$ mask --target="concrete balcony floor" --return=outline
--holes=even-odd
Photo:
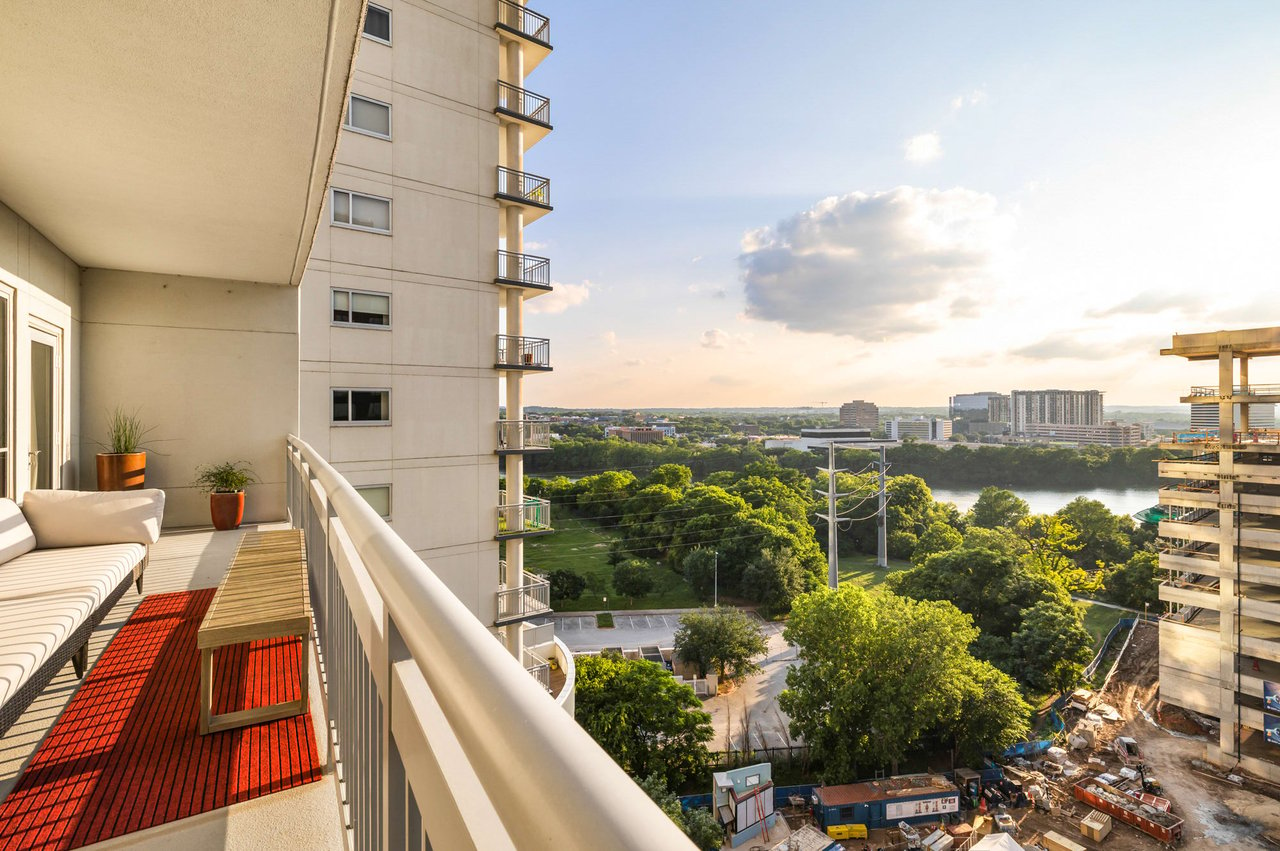
[[[311,669],[311,713],[324,774],[320,781],[83,847],[97,850],[126,848],[147,851],[179,847],[187,851],[213,851],[217,849],[343,849],[343,832],[335,779],[321,703],[319,681],[313,655]],[[216,587],[226,572],[244,530],[288,528],[286,524],[263,524],[223,533],[207,529],[166,531],[152,550],[143,585],[146,595]],[[18,782],[23,769],[80,685],[69,662],[0,742],[0,800],[4,799]],[[91,636],[88,653],[91,667],[143,598],[132,585]]]

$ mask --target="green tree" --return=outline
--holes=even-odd
[[[800,596],[795,602],[783,636],[798,649],[799,663],[787,671],[787,689],[779,696],[779,705],[791,717],[790,731],[823,755],[823,781],[829,783],[850,782],[863,770],[888,765],[894,768],[928,731],[944,730],[949,737],[961,706],[964,678],[977,664],[966,650],[977,634],[970,618],[946,602],[920,602],[881,591],[871,593],[850,584],[834,591],[822,590]],[[1016,735],[1022,728],[1016,725],[1007,735]]]
[[[680,658],[694,664],[703,678],[713,669],[723,678],[727,676],[737,678],[758,672],[761,668],[753,659],[767,652],[767,644],[756,620],[740,610],[728,606],[683,614],[674,637],[674,649]]]
[[[980,492],[978,497],[968,515],[969,523],[975,526],[986,528],[1015,528],[1020,521],[1029,515],[1030,511],[1028,504],[1011,491],[995,487],[984,487]]]
[[[1017,666],[1016,676],[1031,689],[1038,691],[1067,691],[1078,683],[1083,667],[1092,659],[1092,638],[1083,626],[1081,610],[1073,604],[1055,600],[1041,600],[1024,612],[1021,625],[1010,639],[1011,650]]]
[[[634,602],[635,598],[644,596],[652,591],[655,585],[655,580],[652,569],[648,563],[639,559],[630,559],[615,565],[613,573],[613,587],[616,592],[629,598]]]
[[[1135,609],[1142,609],[1148,606],[1153,610],[1158,611],[1158,591],[1159,581],[1157,573],[1158,556],[1155,552],[1143,550],[1135,553],[1124,566],[1109,573],[1105,579],[1105,597],[1116,604]]]
[[[1077,531],[1069,522],[1059,515],[1035,515],[1022,519],[1016,530],[1026,543],[1028,552],[1026,558],[1031,565],[1038,569],[1057,576],[1070,593],[1095,594],[1101,586],[1102,576],[1101,571],[1081,569],[1076,560],[1076,556],[1083,547]]]
[[[795,597],[803,591],[805,586],[805,574],[791,547],[781,546],[762,550],[745,568],[742,575],[741,592],[744,597],[760,603],[765,612],[771,614],[781,614],[789,610]]]
[[[686,581],[698,596],[703,599],[712,599],[715,595],[716,590],[715,586],[718,578],[718,558],[712,548],[698,548],[687,553],[681,562],[683,575]]]
[[[1025,740],[1029,733],[1032,708],[1026,703],[1014,679],[988,662],[974,659],[957,679],[960,687],[960,704],[950,725],[950,731],[954,754],[963,762],[977,763],[987,753],[998,753],[1017,742]]]
[[[941,522],[934,522],[919,536],[916,546],[911,555],[912,563],[921,563],[930,555],[955,549],[961,546],[964,540],[960,532],[951,526]]]
[[[1080,547],[1074,558],[1083,570],[1093,571],[1104,565],[1125,563],[1132,555],[1133,547],[1132,537],[1136,530],[1132,519],[1125,515],[1114,514],[1101,502],[1078,496],[1056,513],[1078,531]]]
[[[570,601],[578,599],[586,589],[587,585],[585,578],[578,574],[568,570],[558,569],[548,575],[550,589],[549,593],[552,600]]]
[[[678,788],[687,781],[704,776],[709,764],[707,744],[713,736],[709,715],[700,709],[701,704],[690,687],[678,682],[661,666],[644,660],[627,660],[613,653],[596,656],[581,656],[576,661],[575,718],[623,769],[634,777],[661,776],[670,787]]]
[[[643,486],[647,487],[655,485],[660,485],[679,492],[688,488],[692,480],[692,472],[687,466],[676,464],[662,464],[657,467],[644,479]]]

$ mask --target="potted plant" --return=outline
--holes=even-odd
[[[141,446],[142,439],[153,429],[145,428],[136,411],[128,414],[123,407],[118,406],[108,414],[107,423],[108,441],[102,445],[105,451],[97,454],[97,478],[99,491],[115,491],[145,488],[146,452]]]
[[[197,468],[197,475],[193,484],[209,494],[212,524],[216,530],[224,531],[238,528],[242,522],[244,509],[245,487],[257,480],[246,462],[223,462],[218,464],[206,465]]]

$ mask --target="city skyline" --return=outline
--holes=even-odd
[[[1269,107],[1280,93],[1273,33],[1280,9],[1260,4],[969,8],[820,4],[791,8],[785,16],[761,3],[681,9],[678,28],[667,15],[637,16],[623,41],[598,37],[616,23],[616,9],[577,7],[556,19],[564,38],[538,84],[555,93],[556,145],[532,152],[528,169],[553,179],[557,212],[528,230],[528,250],[552,256],[556,292],[530,303],[527,333],[552,338],[555,371],[539,384],[539,403],[555,406],[833,406],[856,395],[899,407],[983,388],[1097,387],[1113,405],[1174,406],[1189,382],[1213,377],[1160,362],[1171,333],[1276,324],[1264,295],[1270,286],[1268,197],[1280,186],[1280,168],[1272,158],[1280,128]]]

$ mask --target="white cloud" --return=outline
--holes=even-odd
[[[637,367],[646,365],[646,360],[642,358],[635,358],[633,359],[629,359],[624,362],[627,367]]]
[[[600,338],[610,350],[611,354],[617,354],[617,349],[618,337],[615,331],[609,330],[601,334]]]
[[[934,161],[942,156],[941,138],[937,132],[930,132],[917,135],[908,139],[904,144],[904,157],[908,162],[923,163]]]
[[[870,341],[930,330],[949,320],[949,315],[971,316],[977,313],[992,279],[994,262],[1013,228],[1012,216],[1001,211],[994,196],[965,189],[928,190],[905,186],[876,194],[856,193],[824,199],[815,206],[772,227],[761,228],[744,235],[740,263],[748,318],[779,322],[791,330],[837,334]]]
[[[589,280],[585,280],[580,284],[569,284],[553,282],[553,288],[550,292],[526,301],[526,308],[529,313],[542,314],[559,314],[572,307],[580,305],[588,300],[593,285]]]
[[[966,94],[961,94],[954,97],[951,102],[951,107],[953,111],[958,111],[968,106],[974,106],[988,101],[988,95],[985,88],[978,88]]]
[[[523,244],[523,251],[530,252],[540,251],[547,248],[547,243],[527,240]]]
[[[729,341],[730,335],[726,332],[718,328],[705,331],[701,336],[700,345],[705,348],[721,349],[725,347]]]

